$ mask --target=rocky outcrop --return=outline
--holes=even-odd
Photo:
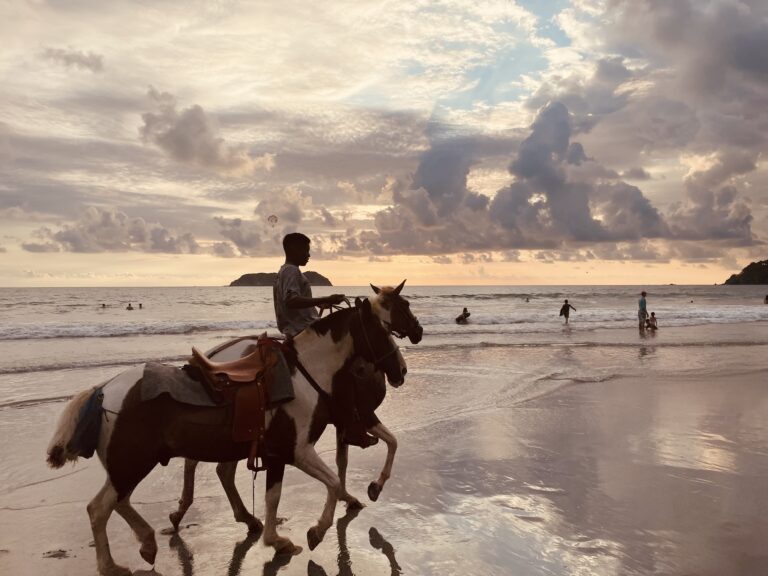
[[[768,260],[752,262],[739,273],[733,275],[725,281],[725,285],[741,285],[746,284],[751,285],[768,284]]]
[[[230,283],[230,286],[272,286],[276,283],[277,273],[251,273],[245,274]],[[312,286],[332,286],[331,280],[318,273],[313,271],[307,271],[303,273]]]

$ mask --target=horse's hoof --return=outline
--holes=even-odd
[[[169,519],[173,526],[174,531],[178,532],[180,522],[183,518],[183,514],[177,511],[169,514]]]
[[[158,550],[158,548],[154,536],[153,536],[150,541],[146,542],[141,546],[140,551],[141,556],[148,564],[153,565],[155,564],[155,560]]]
[[[369,497],[373,502],[377,501],[382,490],[380,486],[376,482],[371,482],[368,487],[367,492]]]
[[[346,500],[346,506],[348,511],[361,510],[366,506],[356,498],[351,497]]]
[[[280,538],[274,543],[275,555],[297,555],[302,552],[302,547],[294,545],[289,539],[285,538]]]
[[[259,534],[263,531],[263,524],[260,520],[253,516],[249,516],[251,517],[245,521],[248,527],[248,533],[252,535]]]
[[[307,539],[308,545],[310,550],[314,550],[318,546],[322,540],[322,536],[319,534],[319,530],[316,526],[309,529],[307,533]]]

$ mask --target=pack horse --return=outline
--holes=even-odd
[[[105,576],[128,576],[132,571],[115,563],[110,551],[106,525],[114,510],[130,525],[140,543],[140,554],[145,561],[153,565],[158,550],[154,530],[129,502],[132,492],[157,464],[166,464],[173,456],[199,461],[232,463],[250,456],[253,442],[234,440],[232,433],[232,411],[230,406],[203,407],[179,402],[164,393],[146,401],[141,397],[142,365],[123,372],[103,385],[80,392],[65,406],[48,449],[48,464],[55,468],[96,452],[107,473],[107,481],[87,506],[94,538],[99,573]],[[364,361],[385,375],[394,388],[403,383],[406,369],[391,334],[419,340],[423,331],[400,294],[402,283],[396,288],[374,288],[375,298],[357,301],[355,307],[340,310],[312,324],[293,339],[293,354],[286,356],[294,394],[292,399],[266,411],[264,437],[259,454],[266,470],[265,517],[263,528],[264,543],[280,553],[297,553],[301,548],[277,533],[277,514],[285,465],[291,464],[323,483],[327,490],[327,498],[319,519],[307,532],[308,545],[313,548],[319,544],[332,524],[338,498],[344,494],[339,476],[324,463],[315,450],[315,444],[331,420],[330,405],[324,398],[330,397],[335,379],[346,372],[354,362]],[[93,401],[97,387],[104,408],[112,412],[107,419],[99,409],[100,427],[90,450],[73,437],[84,429],[79,423]],[[261,523],[254,517],[249,528],[261,528]]]

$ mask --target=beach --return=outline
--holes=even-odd
[[[467,575],[624,574],[762,574],[767,572],[768,498],[764,488],[768,467],[768,318],[763,308],[750,308],[750,292],[734,290],[721,297],[696,295],[695,300],[708,298],[706,310],[690,311],[692,319],[710,314],[700,323],[687,322],[683,305],[655,294],[661,330],[640,335],[633,321],[634,288],[615,293],[630,309],[618,326],[589,324],[590,309],[568,292],[576,309],[566,330],[557,318],[558,297],[532,296],[542,311],[553,309],[552,330],[538,311],[521,312],[530,291],[519,290],[515,298],[488,298],[488,309],[469,288],[456,302],[468,300],[478,322],[462,333],[449,325],[456,313],[435,290],[413,288],[412,306],[426,328],[423,344],[402,347],[410,369],[404,387],[389,390],[378,416],[400,439],[394,473],[377,502],[368,502],[365,489],[383,464],[385,448],[351,449],[347,486],[369,506],[352,516],[339,504],[335,524],[315,551],[307,550],[305,532],[318,518],[325,498],[325,487],[294,469],[287,469],[279,515],[286,519],[280,530],[305,549],[295,557],[276,557],[235,521],[211,463],[200,466],[194,503],[178,535],[162,534],[181,491],[182,462],[156,468],[133,494],[134,507],[156,528],[159,551],[154,573],[143,561],[128,526],[115,515],[108,526],[113,557],[139,574],[187,575],[250,574]],[[96,574],[86,505],[103,483],[104,471],[94,458],[54,471],[45,467],[45,448],[66,396],[117,373],[140,356],[154,354],[179,363],[188,341],[213,344],[231,335],[231,326],[219,331],[36,339],[0,340],[4,358],[0,361],[0,459],[0,574]],[[251,477],[241,464],[236,481],[247,507],[251,508]],[[335,457],[332,434],[326,432],[317,449],[332,468]],[[255,515],[263,517],[263,474],[255,484]],[[523,313],[545,327],[521,332]],[[494,311],[508,323],[482,323]],[[751,321],[713,321],[730,313]]]

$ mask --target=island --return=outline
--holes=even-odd
[[[251,273],[245,274],[230,283],[230,286],[272,286],[276,283],[277,272],[271,273]],[[333,286],[330,280],[317,272],[311,271],[305,271],[304,274],[312,286]]]
[[[768,284],[768,260],[753,262],[744,268],[740,273],[731,275],[731,277],[725,281],[725,285],[753,285]]]

